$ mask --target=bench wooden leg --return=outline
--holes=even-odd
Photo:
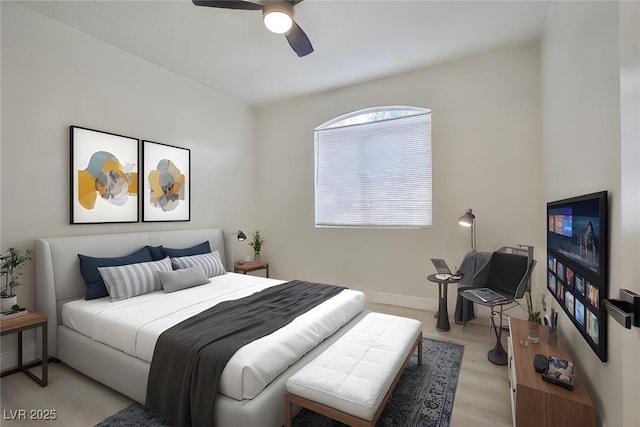
[[[422,332],[420,332],[420,334],[418,338],[418,364],[421,365],[422,365],[423,353],[423,339]]]
[[[285,406],[284,411],[284,427],[292,427],[292,403],[289,398],[289,393],[285,391],[285,397],[284,402]]]

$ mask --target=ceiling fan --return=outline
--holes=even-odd
[[[220,8],[247,10],[262,10],[263,18],[266,27],[271,31],[275,33],[284,34],[289,44],[299,57],[306,56],[314,51],[308,37],[298,24],[293,20],[294,10],[294,6],[304,0],[274,1],[252,1],[236,0],[222,1],[200,0],[191,0],[195,5]]]

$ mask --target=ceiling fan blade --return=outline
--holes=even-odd
[[[248,1],[238,0],[217,1],[209,0],[192,0],[193,4],[199,6],[204,6],[211,7],[232,9],[247,10],[262,10],[263,6],[259,4]]]
[[[287,40],[292,48],[296,53],[300,57],[306,56],[314,51],[314,50],[309,39],[305,33],[298,24],[294,20],[292,27],[285,35]]]

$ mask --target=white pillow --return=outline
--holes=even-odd
[[[122,266],[102,267],[97,268],[104,282],[112,301],[116,301],[125,299],[149,292],[162,289],[157,271],[172,271],[171,259],[167,256],[164,260],[131,264]]]
[[[163,288],[166,293],[177,291],[183,289],[208,283],[209,281],[202,266],[198,265],[192,267],[171,271],[158,271],[158,275]]]
[[[210,278],[216,276],[225,274],[226,272],[225,268],[221,260],[219,252],[217,250],[209,253],[198,255],[170,258],[174,269],[181,269],[199,265],[203,268],[207,277]]]

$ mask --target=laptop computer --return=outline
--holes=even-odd
[[[485,288],[481,288],[469,289],[466,291],[474,295],[478,298],[484,302],[496,302],[506,300],[507,298],[489,288],[483,287]]]
[[[442,259],[437,259],[431,258],[431,260],[438,274],[445,274],[451,276],[453,275],[445,261]]]

